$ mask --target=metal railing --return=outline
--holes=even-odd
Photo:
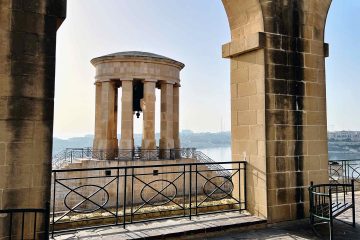
[[[87,159],[110,160],[122,161],[137,160],[141,160],[145,161],[154,160],[171,160],[180,159],[195,158],[196,148],[165,149],[143,149],[139,148],[133,149],[126,149],[96,150],[89,148],[67,148],[53,156],[52,160],[53,168],[58,169],[69,163],[71,163],[77,159]]]
[[[200,162],[203,163],[211,163],[213,164],[208,164],[208,167],[213,170],[217,171],[218,174],[224,176],[228,176],[232,174],[221,165],[217,162],[212,159],[202,152],[200,151],[195,151],[194,154],[195,159]]]
[[[49,212],[50,205],[48,202],[45,209],[38,208],[10,209],[0,209],[0,217],[5,219],[7,226],[4,227],[3,232],[7,231],[7,239],[11,240],[12,239],[29,239],[33,240],[40,239],[49,239],[49,219],[50,221]],[[45,226],[42,233],[39,231],[41,226]],[[28,224],[30,220],[31,224]]]
[[[339,219],[336,219],[336,217],[348,210],[352,210],[352,220],[351,225],[355,228],[355,205],[354,184],[354,180],[351,180],[351,183],[347,184],[323,184],[313,185],[312,181],[309,188],[310,212],[310,222],[313,226],[324,223],[329,224],[329,230],[330,240],[333,236],[333,221],[336,220],[343,221]],[[351,223],[345,222],[343,222],[349,224]]]
[[[329,163],[329,182],[335,184],[347,184],[351,183],[351,179],[355,181],[355,188],[359,188],[360,186],[360,160],[330,160]]]
[[[226,169],[230,174],[225,176],[208,166],[218,163],[192,163],[160,165],[130,166],[106,168],[52,170],[52,199],[50,229],[52,233],[63,232],[81,229],[87,229],[108,226],[121,225],[125,228],[128,224],[176,218],[191,218],[195,216],[206,214],[233,211],[241,211],[246,209],[246,182],[246,161],[236,161],[224,163],[232,166]]]

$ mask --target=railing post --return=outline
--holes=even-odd
[[[333,233],[333,218],[332,214],[333,216],[332,209],[332,191],[330,186],[328,191],[329,197],[328,195],[329,199],[329,220],[330,240],[332,239]]]
[[[12,226],[13,222],[12,224],[13,220],[13,214],[11,211],[10,213],[9,228],[8,230],[9,240],[13,239],[12,238]]]
[[[313,198],[312,189],[313,185],[313,181],[311,181],[309,189],[308,188],[309,194],[309,196],[310,200],[309,198],[310,210],[310,224],[313,224],[314,223],[313,212],[314,203]]]
[[[134,197],[134,168],[132,168],[131,181],[131,207],[130,218],[130,222],[133,223],[133,213]]]
[[[347,164],[343,161],[341,161],[341,165],[344,172],[342,175],[344,175],[345,172],[345,176],[342,176],[343,184],[348,183],[349,181],[349,174],[347,174],[347,170],[350,170],[346,168],[348,167]]]
[[[190,169],[189,184],[190,188],[189,186],[189,218],[191,221],[192,209],[192,166],[190,163],[189,167]]]
[[[238,191],[239,211],[240,212],[242,211],[241,202],[241,166],[240,164],[242,163],[238,163]]]
[[[127,195],[126,197],[127,189],[127,168],[125,168],[124,185],[124,195],[123,210],[123,226],[124,230],[126,226],[126,205]]]
[[[195,175],[196,173],[195,178],[195,211],[197,217],[198,214],[198,201],[197,203],[198,195],[197,187],[198,185],[198,166],[196,163],[195,168],[196,168],[195,171]]]
[[[186,215],[186,166],[184,163],[183,168],[183,176],[184,174],[183,179],[183,204],[184,214],[184,218]]]
[[[57,176],[56,172],[52,172],[54,173],[54,177],[53,182],[54,180],[53,187],[53,201],[52,218],[52,238],[54,238],[55,222],[55,212],[56,196],[56,182]]]
[[[119,202],[119,167],[117,170],[117,183],[116,198],[116,215],[115,213],[116,217],[115,224],[118,225],[118,218]]]
[[[244,164],[244,170],[243,168],[244,174],[244,196],[245,206],[245,210],[247,210],[247,162],[242,163]]]
[[[352,194],[352,212],[353,222],[352,226],[355,227],[355,201],[354,190],[355,186],[354,181],[355,183],[354,179],[351,180]]]
[[[50,218],[50,202],[46,202],[45,215],[44,213],[45,221],[45,240],[48,240],[49,238],[49,236],[50,232],[49,234]],[[36,232],[36,214],[35,217],[34,229]],[[36,233],[37,232],[33,233],[36,234]]]

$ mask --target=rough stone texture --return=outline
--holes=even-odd
[[[45,1],[37,0],[29,1],[1,0],[0,5],[0,198],[0,209],[15,208],[45,208],[45,203],[49,200],[51,161],[53,114],[54,82],[55,72],[56,32],[61,23],[65,19],[66,7],[66,1]],[[9,218],[3,216],[0,220],[0,229],[4,230]],[[31,219],[25,218],[25,235],[30,231]],[[19,219],[14,219],[14,234],[19,233],[17,228]],[[9,233],[0,231],[0,238],[5,237]],[[43,231],[44,223],[38,227],[39,234]],[[40,224],[44,219],[38,219]]]
[[[124,80],[123,78],[122,83],[122,105],[121,112],[122,110],[121,132],[121,139],[119,143],[119,148],[122,149],[133,149],[134,145],[133,130],[133,113],[132,109],[133,101],[133,84],[132,79],[130,80]]]
[[[325,66],[324,59],[327,55],[328,45],[324,44],[324,33],[325,21],[331,0],[301,0],[293,1],[281,0],[277,1],[255,0],[243,1],[241,5],[234,0],[223,0],[228,15],[232,36],[232,42],[223,46],[223,56],[231,58],[232,133],[233,160],[241,160],[245,154],[249,163],[248,175],[249,211],[268,217],[269,221],[274,222],[300,218],[304,217],[308,211],[308,200],[304,192],[310,181],[323,183],[328,181],[327,162],[327,141],[325,81]]]
[[[108,150],[113,149],[117,149],[118,144],[117,135],[117,103],[118,97],[117,87],[115,82],[107,81],[100,84],[97,84],[97,88],[102,89],[96,92],[101,95],[97,96],[96,109],[100,112],[96,112],[96,122],[94,144],[94,149],[104,149]]]
[[[160,141],[160,149],[173,149],[174,147],[173,126],[173,91],[174,85],[173,83],[163,82],[161,85],[161,120]]]
[[[247,206],[250,212],[263,217],[267,218],[267,208],[266,173],[267,169],[266,165],[265,130],[265,62],[264,51],[261,47],[261,38],[258,33],[264,32],[262,11],[258,0],[249,0],[241,1],[241,5],[238,0],[222,0],[228,16],[232,39],[231,44],[226,44],[223,48],[223,57],[231,56],[231,106],[232,156],[233,160],[242,160],[246,159],[249,163],[247,166]]]
[[[156,80],[150,81],[152,80],[145,80],[144,83],[144,96],[142,104],[143,116],[143,125],[142,144],[142,148],[145,149],[156,149],[155,128],[155,107],[156,97],[155,93],[156,85]]]
[[[180,96],[179,90],[180,92],[180,86],[176,85],[174,85],[173,92],[173,129],[174,147],[175,149],[179,149],[181,147],[179,131],[180,127],[179,119],[180,119],[179,113],[180,105],[179,106],[180,98],[179,100]]]

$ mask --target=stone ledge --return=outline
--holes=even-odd
[[[249,215],[250,214],[241,214],[237,212],[231,212],[233,213],[215,214],[193,217],[192,220],[186,219],[161,220],[156,222],[143,223],[139,223],[128,225],[126,229],[123,229],[122,226],[80,231],[78,232],[55,236],[54,240],[77,239],[101,239],[106,240],[115,239],[165,239],[172,238],[177,239],[185,237],[196,238],[192,235],[216,235],[225,231],[230,231],[234,230],[239,231],[239,228],[243,228],[243,230],[248,230],[251,228],[262,228],[266,226],[267,221],[261,218]]]
[[[222,46],[222,57],[225,58],[231,58],[248,52],[263,48],[265,47],[265,42],[266,38],[265,33],[261,32],[258,32],[258,33],[243,37],[233,41]]]

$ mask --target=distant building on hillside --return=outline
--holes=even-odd
[[[360,131],[335,131],[333,132],[328,132],[328,138],[329,140],[338,141],[360,141]]]

